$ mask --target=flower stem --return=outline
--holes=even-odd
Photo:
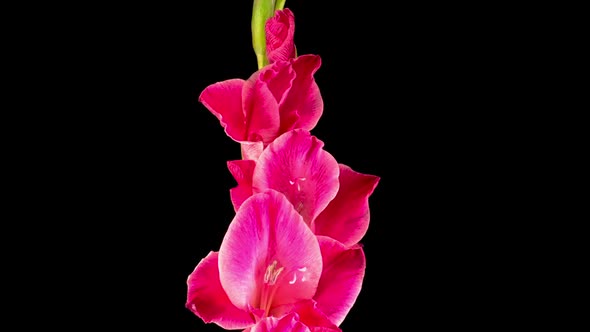
[[[277,0],[275,7],[275,10],[282,10],[284,7],[286,0]]]
[[[286,0],[254,0],[251,24],[252,40],[253,47],[256,55],[259,69],[263,67],[269,63],[266,51],[266,46],[265,27],[266,21],[274,15],[275,10],[282,9],[284,6]]]

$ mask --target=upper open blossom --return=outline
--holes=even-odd
[[[341,331],[337,328],[354,303],[364,276],[365,260],[361,248],[347,248],[329,238],[316,237],[284,195],[272,189],[250,197],[241,205],[229,227],[218,252],[212,252],[201,260],[187,281],[188,289],[186,306],[207,323],[215,323],[226,329],[244,329],[249,332],[255,331]]]
[[[216,83],[209,86],[200,94],[199,101],[218,118],[227,135],[234,140],[247,147],[253,153],[246,153],[245,159],[256,159],[260,152],[277,137],[281,134],[292,129],[299,128],[310,130],[315,127],[323,111],[323,101],[318,87],[313,76],[321,64],[320,57],[315,55],[303,55],[287,61],[277,61],[255,72],[248,80],[232,79]]]
[[[236,211],[243,201],[251,195],[269,189],[273,189],[285,194],[315,234],[328,236],[350,246],[359,242],[368,229],[370,216],[368,200],[379,181],[379,177],[354,171],[348,166],[337,163],[333,156],[323,149],[323,142],[301,128],[284,133],[266,148],[257,160],[240,160],[228,162],[228,167],[238,184],[230,190],[230,196]]]
[[[270,189],[276,190],[284,194],[303,217],[304,221],[309,225],[326,207],[337,194],[339,186],[339,170],[338,163],[332,155],[323,149],[323,142],[305,130],[297,129],[283,134],[267,147],[256,162],[252,160],[228,161],[228,168],[238,183],[238,187],[230,189],[230,196],[235,209],[250,195]]]
[[[285,9],[275,11],[274,16],[267,20],[265,26],[266,48],[268,58],[270,63],[292,59],[296,56],[296,50],[294,42],[294,37],[295,25],[294,16],[291,10],[285,7]]]

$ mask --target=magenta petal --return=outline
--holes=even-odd
[[[380,180],[377,176],[359,173],[353,170],[346,165],[340,164],[340,174],[339,176],[340,188],[336,196],[315,220],[312,225],[315,235],[325,235],[333,238],[348,246],[358,243],[366,233],[369,225],[370,216],[369,203],[369,198]]]
[[[203,90],[199,97],[199,101],[213,114],[217,117],[228,136],[237,142],[242,141],[246,138],[244,113],[242,107],[242,92],[244,85],[244,80],[238,79],[232,79],[216,83],[209,86]]]
[[[225,329],[242,329],[252,325],[254,321],[247,311],[241,310],[232,304],[222,287],[220,282],[218,266],[218,252],[210,252],[205,258],[201,260],[194,270],[189,276],[187,282],[188,290],[186,307],[199,317],[206,323],[215,323]]]
[[[342,330],[336,327],[337,328],[321,327],[312,327],[310,331],[313,332],[342,332]]]
[[[266,67],[261,71],[260,80],[264,82],[273,95],[279,106],[280,111],[281,106],[285,101],[292,87],[296,74],[290,62],[282,61]]]
[[[297,319],[297,315],[293,313],[288,315],[281,318],[269,317],[265,318],[249,329],[243,331],[245,332],[311,332],[309,328],[303,324]]]
[[[330,238],[322,236],[318,236],[323,258],[324,268],[318,289],[314,299],[317,303],[318,308],[336,325],[340,325],[343,321],[355,302],[361,289],[365,271],[366,264],[364,252],[360,246],[356,245],[350,248],[345,247],[342,243]]]
[[[302,317],[297,313],[293,312],[279,318],[273,317],[267,317],[261,320],[254,326],[243,331],[246,332],[318,332],[342,332],[339,328],[328,321],[327,320],[323,321],[324,325],[319,326],[307,325]],[[304,312],[308,308],[303,308],[302,307],[304,316],[308,314]],[[319,311],[317,315],[322,315]]]
[[[273,307],[296,302],[303,299],[310,299],[315,293],[322,268],[322,259],[317,239],[284,195],[272,190],[256,194],[244,201],[230,225],[220,247],[219,260],[220,280],[232,303],[244,310],[250,307],[263,309],[269,312]]]
[[[260,142],[249,142],[245,141],[247,142],[241,142],[241,147],[242,159],[253,160],[257,160],[262,152],[264,148],[263,142],[259,141]]]
[[[302,301],[296,304],[295,308],[293,309],[299,316],[299,320],[305,324],[306,326],[310,327],[312,331],[340,331],[336,324],[322,311],[314,300],[308,300],[306,301]],[[316,329],[321,328],[318,330]]]
[[[254,192],[274,189],[286,195],[289,200],[303,217],[308,225],[328,204],[336,196],[339,186],[339,169],[338,164],[334,157],[323,149],[323,142],[311,135],[308,131],[297,129],[286,133],[276,138],[274,142],[267,147],[260,156],[254,171],[253,180],[253,188]]]
[[[266,48],[269,61],[272,63],[277,61],[288,60],[295,57],[294,33],[295,29],[295,22],[293,13],[287,8],[283,10],[277,10],[274,16],[267,20],[265,27],[266,44]]]
[[[280,119],[278,103],[276,99],[264,81],[259,78],[261,74],[265,69],[254,73],[244,84],[242,92],[243,96],[242,105],[244,111],[245,123],[245,141],[262,141],[265,145],[270,143],[278,134],[280,123]]]
[[[323,112],[323,100],[318,86],[314,79],[314,75],[321,65],[321,58],[316,55],[305,54],[292,60],[292,66],[296,74],[295,80],[293,82],[287,98],[280,108],[281,118],[281,133],[291,129],[302,128],[310,131],[315,127]]]
[[[235,160],[233,161],[228,161],[227,165],[230,172],[233,176],[237,183],[236,187],[230,189],[230,198],[236,212],[243,202],[245,200],[252,195],[252,179],[255,163],[253,160]]]

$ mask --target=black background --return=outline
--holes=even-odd
[[[180,5],[143,4],[135,6],[98,5],[73,11],[61,28],[47,32],[48,42],[37,49],[44,55],[35,57],[49,73],[36,81],[35,94],[50,88],[45,114],[34,119],[51,134],[51,140],[36,142],[43,165],[39,179],[47,184],[38,196],[49,197],[43,211],[55,221],[42,226],[37,234],[58,233],[49,241],[56,250],[38,252],[56,264],[50,264],[52,287],[44,288],[41,299],[58,299],[59,318],[83,330],[91,328],[180,331],[222,331],[214,324],[205,324],[185,307],[187,278],[201,258],[218,248],[234,213],[228,192],[235,184],[226,167],[226,161],[240,158],[239,146],[225,135],[217,119],[198,102],[198,95],[207,85],[230,78],[247,78],[258,68],[251,44],[251,1],[211,1]],[[485,206],[481,188],[494,181],[495,174],[481,169],[494,162],[481,152],[489,148],[481,133],[488,131],[496,101],[486,78],[495,67],[493,50],[486,48],[487,31],[475,27],[486,14],[475,8],[468,19],[454,17],[454,7],[391,4],[387,9],[368,3],[340,3],[331,6],[321,1],[287,0],[286,6],[295,13],[295,41],[299,54],[318,54],[323,62],[315,76],[324,100],[324,114],[312,133],[325,143],[325,149],[339,161],[360,172],[377,175],[382,179],[370,199],[371,219],[369,230],[362,242],[368,262],[363,289],[341,328],[345,331],[388,330],[416,330],[435,327],[468,328],[492,325],[494,318],[477,319],[491,310],[480,306],[496,287],[481,278],[494,273],[480,263],[486,259],[486,250],[479,250],[493,231],[494,208]]]

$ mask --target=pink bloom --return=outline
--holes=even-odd
[[[328,321],[338,326],[342,323],[355,302],[361,290],[366,264],[365,256],[361,246],[355,245],[349,248],[334,239],[323,236],[318,236],[322,256],[323,268],[316,293],[311,301],[302,301],[292,305],[287,305],[277,308],[276,312],[279,316],[295,312],[305,318],[308,326],[328,326]]]
[[[271,63],[278,61],[289,60],[296,56],[296,51],[294,43],[294,33],[295,29],[294,20],[294,16],[291,10],[286,8],[283,10],[277,10],[272,18],[268,19],[265,26],[266,45],[267,55],[270,62]]]
[[[370,216],[368,200],[379,181],[379,177],[356,172],[346,165],[338,164],[334,158],[323,149],[323,142],[305,130],[299,129],[285,133],[279,137],[264,150],[257,161],[250,160],[232,161],[228,162],[228,167],[238,184],[230,190],[231,199],[236,211],[242,202],[252,194],[270,189],[284,193],[315,234],[328,236],[337,240],[348,246],[358,243],[368,229]]]
[[[260,152],[277,137],[283,133],[296,128],[313,129],[317,123],[323,111],[323,101],[318,87],[313,76],[321,64],[320,57],[315,55],[303,55],[287,61],[278,61],[261,69],[253,74],[247,81],[240,79],[231,79],[213,84],[204,89],[199,98],[200,102],[213,114],[218,118],[227,135],[234,140],[240,143],[245,151],[245,159],[256,159]]]
[[[313,136],[307,131],[299,129],[287,132],[279,137],[265,149],[256,162],[252,160],[232,161],[228,162],[228,168],[238,183],[236,188],[231,189],[230,194],[235,209],[239,209],[239,204],[249,195],[271,189],[277,190],[285,195],[303,217],[304,221],[309,225],[337,194],[339,186],[338,178],[339,174],[338,164],[334,157],[323,149],[323,142]]]
[[[211,252],[208,256],[201,260],[187,280],[188,289],[186,307],[207,323],[213,322],[226,329],[248,329],[271,316],[279,320],[269,319],[255,328],[263,330],[268,327],[277,327],[280,319],[292,313],[297,313],[298,321],[308,327],[316,327],[337,328],[318,308],[312,298],[316,294],[324,262],[318,239],[310,230],[285,196],[272,190],[262,193],[256,194],[244,201],[230,225],[220,247],[219,252]],[[347,287],[332,286],[338,289]]]

